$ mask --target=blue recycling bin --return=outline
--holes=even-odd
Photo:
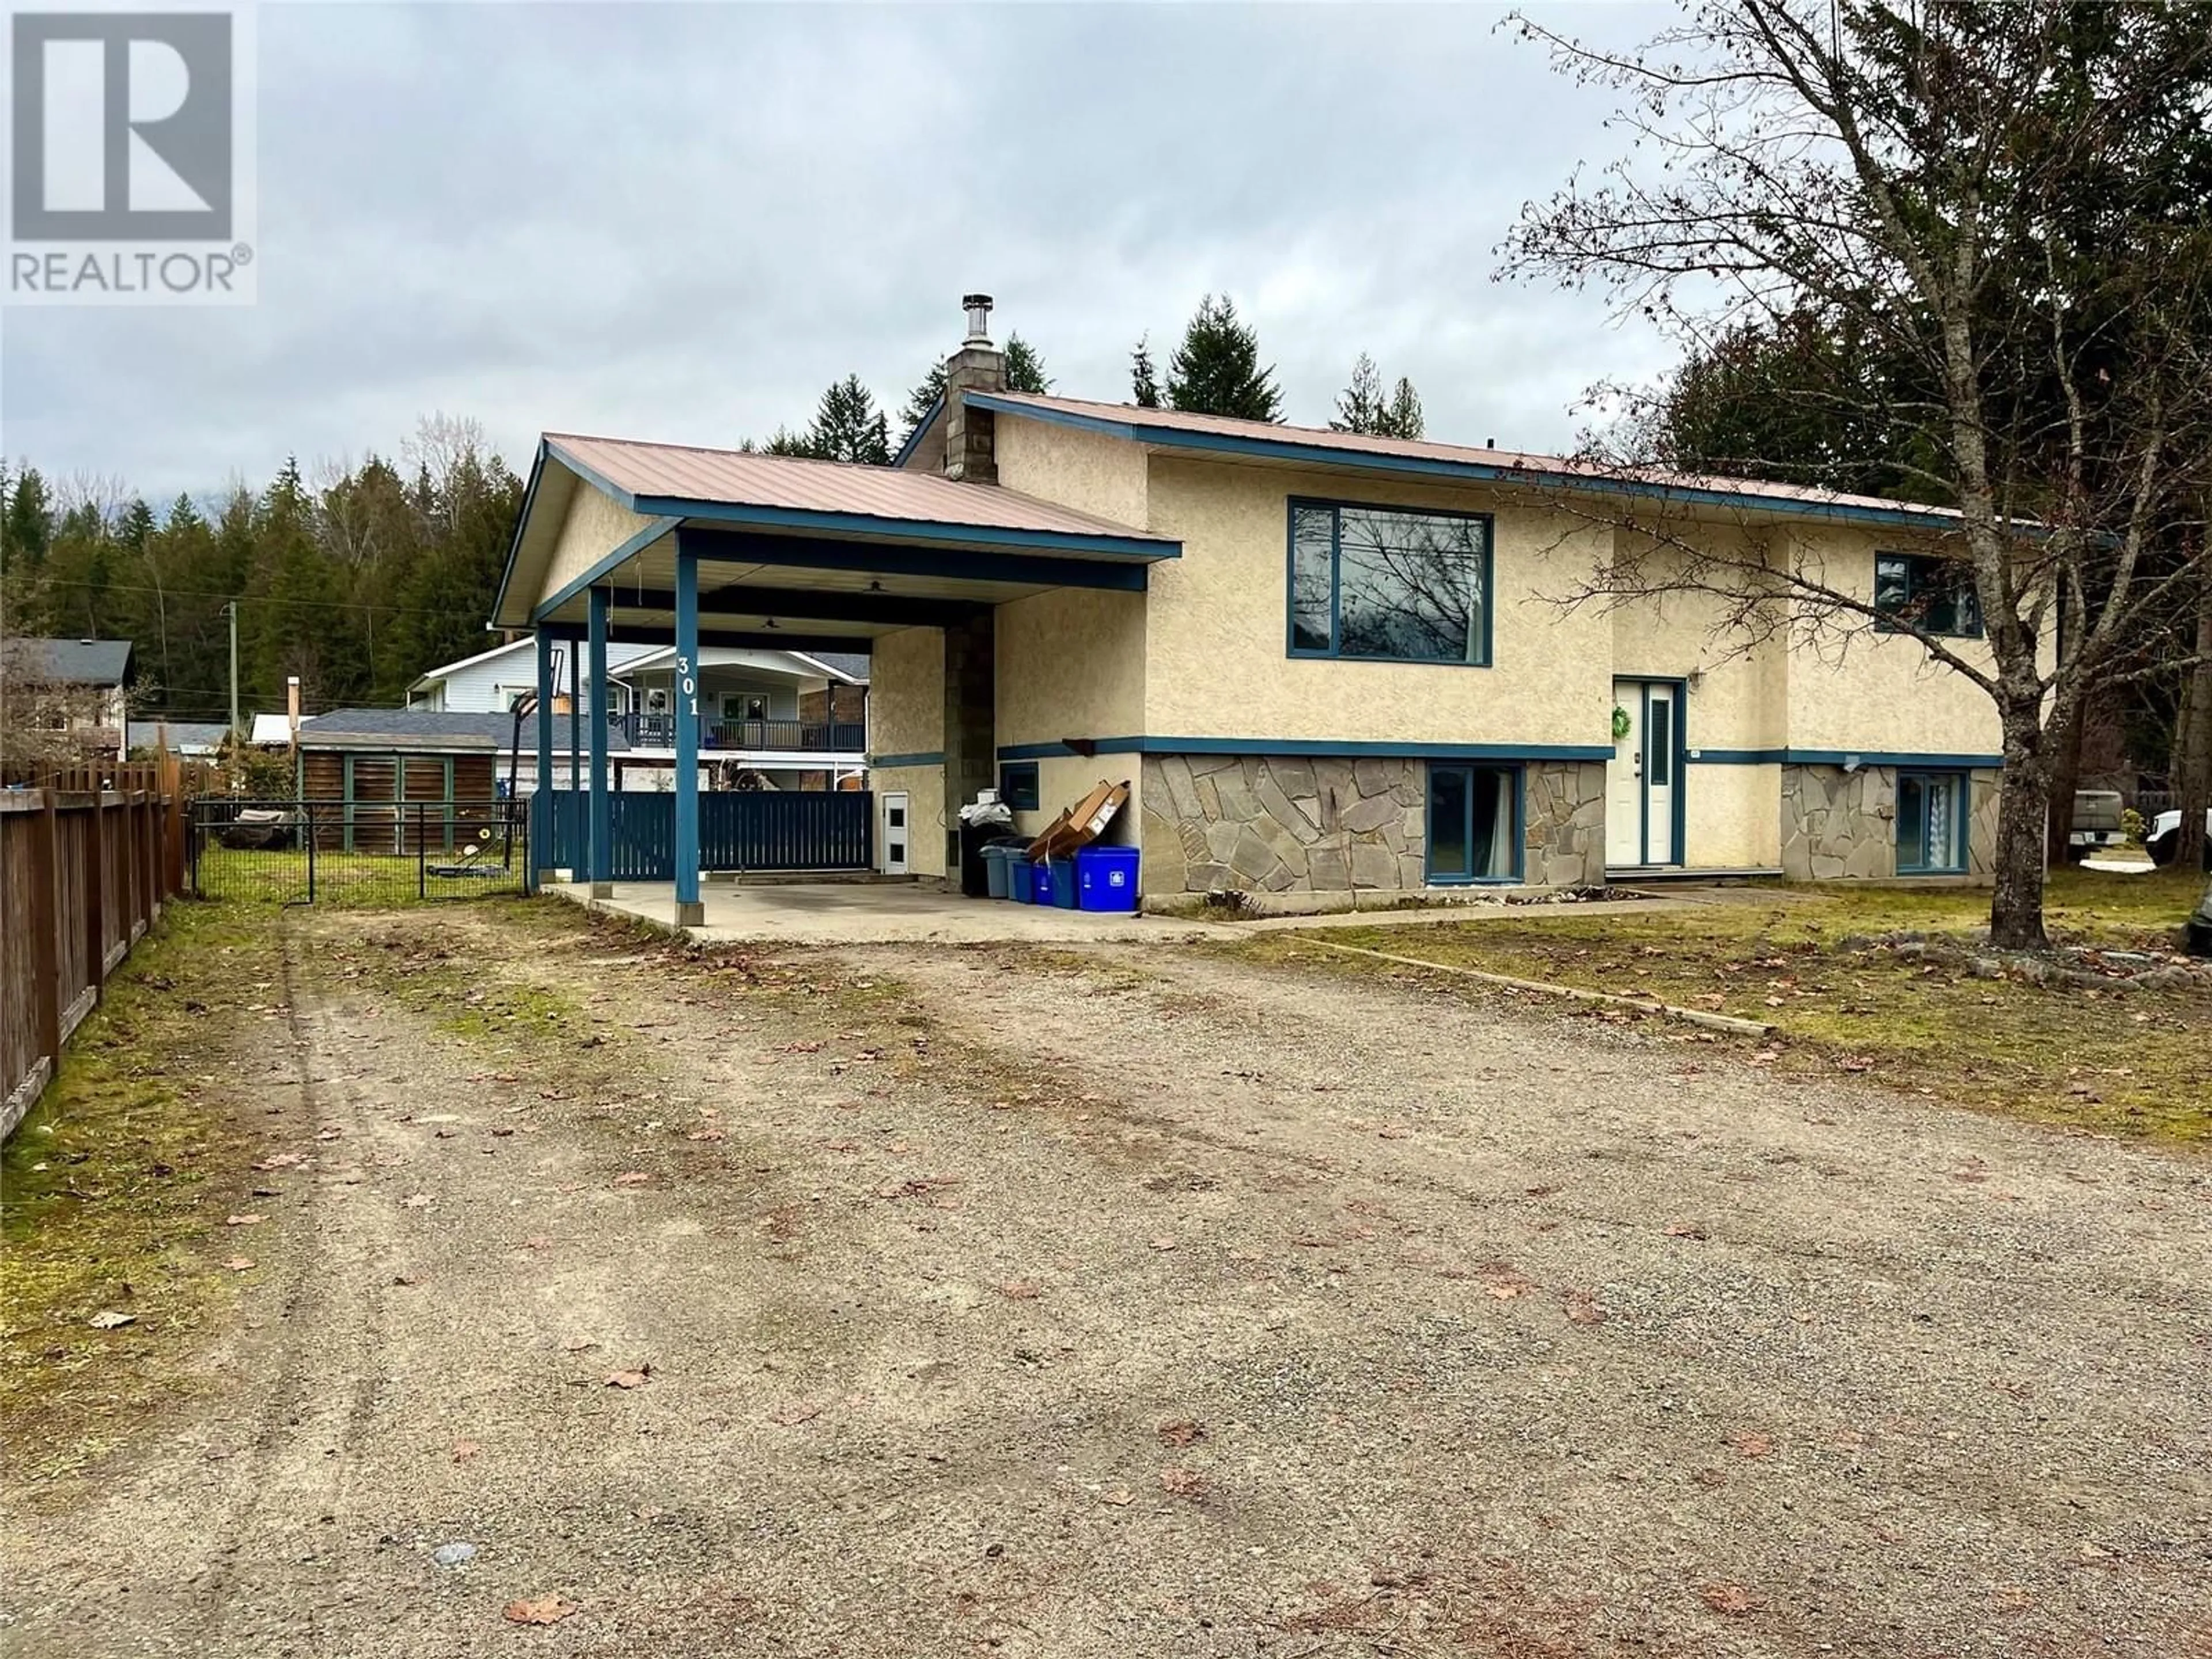
[[[1038,860],[1028,866],[1030,884],[1031,902],[1042,905],[1052,905],[1054,902],[1054,891],[1051,864]]]
[[[1139,909],[1139,853],[1137,848],[1112,846],[1091,846],[1079,849],[1076,855],[1079,908],[1087,911],[1129,913]]]
[[[1034,903],[1032,866],[1023,851],[1016,850],[1009,854],[1004,865],[1006,877],[1007,896],[1014,902],[1024,904]]]

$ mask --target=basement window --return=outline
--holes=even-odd
[[[1520,875],[1518,834],[1519,776],[1516,768],[1429,763],[1426,880],[1437,884],[1516,881]]]
[[[1041,800],[1039,765],[1034,762],[1001,763],[1000,770],[1000,793],[1007,807],[1016,811],[1040,811]]]

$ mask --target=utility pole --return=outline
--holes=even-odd
[[[238,604],[234,600],[228,605],[229,625],[229,685],[230,728],[234,736],[240,733],[240,715],[239,695],[238,659]]]

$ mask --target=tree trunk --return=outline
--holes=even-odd
[[[2000,949],[2027,951],[2048,948],[2043,918],[2047,825],[2051,811],[2051,769],[2043,750],[2046,733],[2039,726],[2039,709],[2032,702],[2022,708],[2003,709],[2005,756],[1993,864],[1995,880],[1990,914],[1990,945]]]
[[[2063,868],[2072,860],[2071,836],[2075,793],[2080,786],[2081,756],[2089,720],[2088,702],[2094,694],[2085,694],[2082,714],[2072,724],[2064,739],[2050,744],[2051,774],[2047,788],[2046,837],[2048,868]]]
[[[2195,646],[2199,659],[2185,690],[2171,770],[2176,805],[2181,812],[2176,861],[2181,868],[2193,868],[2201,858],[2206,811],[2212,804],[2212,562],[2209,562],[2201,574]]]

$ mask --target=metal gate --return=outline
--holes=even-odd
[[[281,903],[320,903],[370,907],[526,891],[528,887],[529,854],[526,803],[505,799],[374,801],[246,799],[206,796],[191,802],[188,840],[188,885],[196,896]]]
[[[867,791],[702,791],[699,796],[701,868],[705,871],[848,872],[872,868],[874,796]],[[672,793],[610,792],[611,880],[667,882],[674,878],[674,798]],[[586,865],[587,792],[554,789],[544,796],[550,817],[544,866],[581,872]]]

